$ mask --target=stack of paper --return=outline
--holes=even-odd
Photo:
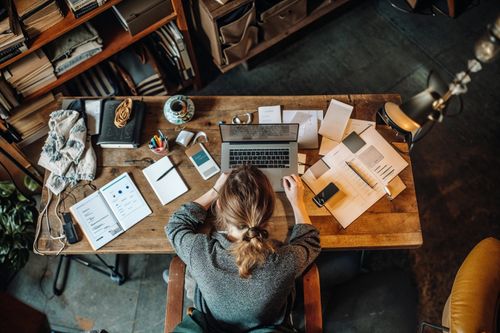
[[[345,228],[383,196],[387,193],[386,189],[389,184],[408,164],[376,130],[374,126],[370,126],[360,134],[352,133],[325,156],[307,170],[302,178],[315,194],[319,193],[332,181],[340,190],[333,198],[327,201],[324,205],[337,220]]]
[[[53,0],[14,0],[14,4],[20,19],[29,37],[32,38],[51,27],[62,20],[64,17],[59,6],[57,1]]]
[[[163,26],[152,34],[158,43],[162,48],[167,58],[171,59],[184,80],[188,80],[194,78],[195,74],[192,65],[183,36],[174,22],[171,22]]]
[[[18,92],[24,96],[26,96],[34,92],[40,88],[58,79],[55,77],[53,66],[45,55],[42,50],[37,50],[37,51],[27,56],[13,64],[3,71],[3,74],[5,78]]]
[[[9,15],[9,8],[0,5],[0,63],[5,61],[19,54],[27,49],[25,42],[25,37],[23,33],[20,25],[17,19],[13,15]]]
[[[85,14],[102,5],[107,1],[105,0],[66,0],[66,2],[76,18],[78,18]]]

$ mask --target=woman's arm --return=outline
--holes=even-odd
[[[229,173],[221,173],[221,174],[216,182],[213,187],[204,194],[194,201],[194,202],[199,204],[201,206],[206,210],[217,200],[218,194],[218,193],[224,184],[228,177]]]
[[[299,176],[294,174],[290,176],[285,176],[283,179],[283,186],[285,190],[286,195],[292,207],[294,213],[295,219],[295,224],[312,224],[309,216],[307,212],[305,204],[303,199],[304,195],[304,186]]]
[[[207,210],[217,198],[218,192],[227,178],[227,174],[221,174],[214,186],[193,202],[182,205],[177,211],[173,213],[169,221],[165,227],[166,234],[176,252],[187,265],[190,261],[189,255],[197,239],[201,239],[207,236],[196,232],[199,225],[205,222],[207,215]]]

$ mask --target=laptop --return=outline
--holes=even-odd
[[[282,177],[285,176],[298,173],[298,163],[297,159],[298,151],[298,141],[299,124],[219,124],[222,145],[221,150],[221,168],[223,172],[230,170],[244,164],[250,164],[259,168],[269,179],[275,192],[283,192]]]

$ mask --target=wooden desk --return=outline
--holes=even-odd
[[[148,110],[142,135],[143,145],[137,149],[95,149],[98,160],[97,179],[92,183],[100,187],[125,171],[130,173],[141,192],[153,211],[151,215],[99,250],[98,253],[172,253],[173,250],[164,233],[164,227],[172,213],[182,204],[198,197],[213,185],[217,177],[204,181],[187,158],[182,147],[173,143],[179,128],[167,122],[162,113],[162,106],[167,97],[144,97]],[[317,208],[311,200],[314,194],[307,188],[305,200],[314,225],[320,230],[322,249],[363,249],[408,248],[417,247],[423,244],[411,164],[400,175],[407,187],[395,200],[381,199],[347,228],[343,229],[324,208]],[[240,96],[192,97],[196,108],[195,118],[185,127],[192,131],[204,130],[210,139],[205,145],[216,160],[220,162],[220,136],[217,123],[222,120],[230,124],[233,115],[237,113],[252,112],[262,105],[281,105],[286,109],[327,109],[329,100],[333,98],[354,105],[353,118],[375,120],[376,111],[387,101],[400,102],[400,95],[388,94],[371,95],[271,96]],[[170,156],[174,163],[180,163],[178,169],[190,189],[187,193],[163,207],[140,171],[149,164],[143,163],[127,163],[126,160],[136,160],[148,157],[157,160],[158,156],[149,151],[146,142],[155,132],[160,128],[170,139],[172,151]],[[284,238],[294,222],[292,211],[284,194],[278,194],[277,205],[271,234]],[[43,223],[38,245],[41,252],[48,254],[55,254],[59,246],[58,242],[49,240],[46,224]],[[76,254],[95,253],[84,237],[81,241],[66,248],[63,254]],[[72,193],[78,200],[91,193],[90,187],[80,187]],[[308,155],[307,162],[311,164],[319,159],[318,150],[301,150]],[[390,140],[394,139],[392,132],[384,127],[378,127],[379,131]],[[49,217],[54,229],[58,228],[53,209],[49,208]],[[42,206],[47,201],[47,191],[44,189],[42,197]],[[74,200],[67,199],[66,210],[72,205]],[[409,161],[409,155],[404,157]]]

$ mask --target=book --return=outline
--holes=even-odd
[[[96,143],[103,148],[137,148],[140,144],[140,136],[142,125],[146,110],[144,102],[134,100],[130,117],[126,125],[122,128],[117,128],[114,124],[115,111],[117,107],[122,101],[120,100],[106,100],[103,106],[100,132]]]
[[[142,170],[145,176],[163,206],[188,191],[188,188],[175,167],[170,170],[173,165],[168,156],[165,156],[153,164]],[[168,173],[163,176],[166,171]]]
[[[163,18],[169,15],[173,12],[172,6],[170,1],[156,0],[150,1],[123,1],[114,6],[113,5],[113,10],[118,19],[124,27],[132,36],[143,30]]]
[[[118,236],[152,213],[149,207],[128,173],[124,173],[105,185],[99,190],[88,196],[71,207],[70,211],[86,236],[90,244],[95,251]]]

